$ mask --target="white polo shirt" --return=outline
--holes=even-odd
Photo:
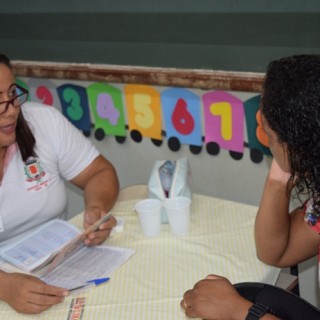
[[[73,179],[93,161],[100,153],[83,134],[76,128],[55,108],[36,103],[27,102],[22,106],[21,110],[33,133],[36,140],[35,152],[38,158],[30,158],[25,164],[22,160],[18,148],[7,165],[0,189],[0,246],[7,245],[39,225],[54,218],[64,218],[67,199],[64,181]]]

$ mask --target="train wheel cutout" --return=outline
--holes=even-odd
[[[209,142],[206,146],[207,153],[213,156],[215,156],[219,154],[220,150],[220,148],[218,144],[214,142]]]

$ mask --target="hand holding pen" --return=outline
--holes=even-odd
[[[106,278],[101,278],[90,280],[85,283],[82,285],[72,288],[68,289],[69,293],[73,294],[76,293],[87,291],[95,287],[105,283],[109,281],[111,279],[108,277]]]

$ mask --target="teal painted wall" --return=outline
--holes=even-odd
[[[241,0],[226,0],[222,1],[210,0],[94,0],[54,1],[32,0],[5,0],[1,2],[0,17],[0,36],[1,50],[15,60],[49,61],[166,67],[263,72],[269,61],[287,55],[302,53],[318,53],[320,49],[320,1],[316,0]]]

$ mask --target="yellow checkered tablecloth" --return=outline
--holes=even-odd
[[[249,281],[264,282],[274,285],[281,270],[262,264],[256,257],[253,230],[257,207],[200,195],[193,195],[191,211],[191,221],[189,235],[182,237],[176,237],[171,234],[169,225],[163,223],[160,237],[151,239],[144,237],[141,232],[137,215],[133,209],[136,200],[119,202],[113,210],[113,214],[125,220],[124,232],[114,234],[106,241],[108,245],[134,248],[137,252],[112,275],[109,282],[88,292],[66,298],[64,302],[39,315],[22,315],[17,313],[4,303],[0,301],[0,320],[25,320],[29,319],[42,320],[97,320],[104,319],[113,320],[174,319],[187,319],[180,307],[180,301],[184,292],[192,287],[199,280],[212,273],[225,276],[233,283]],[[79,214],[70,221],[81,227],[83,215]]]

